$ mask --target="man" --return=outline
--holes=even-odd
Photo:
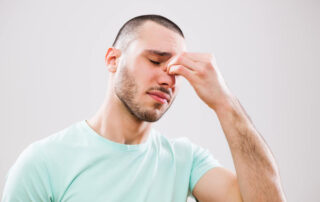
[[[109,73],[108,88],[104,103],[95,115],[88,120],[80,121],[55,134],[31,144],[19,157],[8,173],[2,201],[95,201],[127,201],[174,202],[185,201],[191,194],[200,202],[239,202],[286,201],[281,186],[279,172],[273,156],[235,96],[230,91],[226,85],[211,54],[187,52],[183,34],[179,27],[167,18],[157,15],[142,15],[129,20],[120,30],[112,46],[108,49],[105,59]],[[152,122],[158,121],[168,109],[176,97],[181,77],[187,78],[199,97],[217,114],[230,148],[235,165],[236,173],[226,169],[206,150],[184,138],[170,140],[151,127]]]

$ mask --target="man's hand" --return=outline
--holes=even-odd
[[[247,114],[237,98],[232,95],[219,71],[214,58],[212,54],[190,53],[184,52],[169,61],[166,69],[169,74],[175,74],[184,76],[191,84],[200,98],[211,108],[216,112],[229,145],[236,171],[236,175],[225,170],[213,169],[202,177],[196,185],[194,189],[194,194],[203,201],[256,201],[262,202],[266,201],[279,202],[284,202],[286,199],[280,181],[279,171],[276,163],[270,150],[258,132]],[[213,192],[220,189],[224,191]],[[218,175],[222,180],[217,180]],[[224,196],[230,197],[228,200]]]
[[[166,71],[170,74],[175,74],[184,76],[190,83],[193,87],[200,98],[211,108],[215,110],[220,106],[224,106],[225,104],[229,103],[229,100],[233,97],[222,76],[218,68],[214,57],[212,54],[204,53],[196,53],[184,52],[171,60],[166,67]]]

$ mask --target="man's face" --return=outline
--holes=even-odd
[[[177,93],[177,84],[181,78],[177,75],[171,75],[166,72],[166,66],[173,57],[185,50],[185,40],[178,34],[160,25],[153,22],[145,22],[139,29],[137,38],[131,42],[125,53],[122,53],[115,75],[115,81],[114,86],[116,95],[121,101],[132,115],[141,121],[154,122],[160,119],[163,114],[168,110],[175,98]]]

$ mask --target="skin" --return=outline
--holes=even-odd
[[[165,70],[154,64],[149,60],[163,61],[164,64],[169,62],[169,56],[165,57],[150,53],[148,50],[153,50],[156,46],[158,51],[169,52],[175,55],[185,50],[185,46],[184,39],[174,32],[159,25],[151,22],[148,22],[143,25],[138,33],[139,37],[131,43],[124,53],[113,47],[108,49],[105,59],[109,73],[108,87],[104,102],[95,115],[86,122],[99,134],[104,137],[113,141],[124,144],[139,144],[145,142],[148,136],[152,122],[158,120],[168,109],[172,103],[177,93],[176,85],[178,81],[178,76],[168,74]],[[147,92],[153,89],[161,89],[171,95],[170,103],[162,104],[150,97]],[[133,107],[131,110],[136,110],[133,116],[121,99],[126,101],[128,106]],[[148,120],[143,120],[143,113],[148,115]],[[125,96],[129,92],[134,93],[132,96]],[[164,36],[167,40],[161,40]]]
[[[148,21],[141,26],[135,39],[124,52],[114,47],[108,49],[105,59],[109,74],[108,90],[103,104],[94,116],[86,121],[101,136],[118,143],[127,144],[139,144],[146,141],[152,123],[160,119],[163,114],[168,110],[177,94],[181,77],[188,80],[197,94],[217,115],[229,145],[236,170],[236,173],[224,168],[219,167],[211,169],[203,175],[195,186],[193,193],[197,200],[203,202],[211,202],[270,201],[274,202],[286,201],[280,182],[280,176],[277,166],[270,150],[255,128],[251,120],[241,105],[239,101],[231,92],[227,86],[220,72],[212,54],[186,52],[186,45],[184,39],[176,33],[154,22]],[[169,103],[163,103],[157,101],[147,94],[150,90],[156,90],[166,93],[172,97]],[[160,62],[155,64],[149,60]]]

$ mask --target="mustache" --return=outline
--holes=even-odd
[[[169,89],[159,86],[161,87],[154,87],[150,89],[150,91],[153,90],[157,90],[167,94],[171,97],[172,96],[172,92],[171,89]]]

